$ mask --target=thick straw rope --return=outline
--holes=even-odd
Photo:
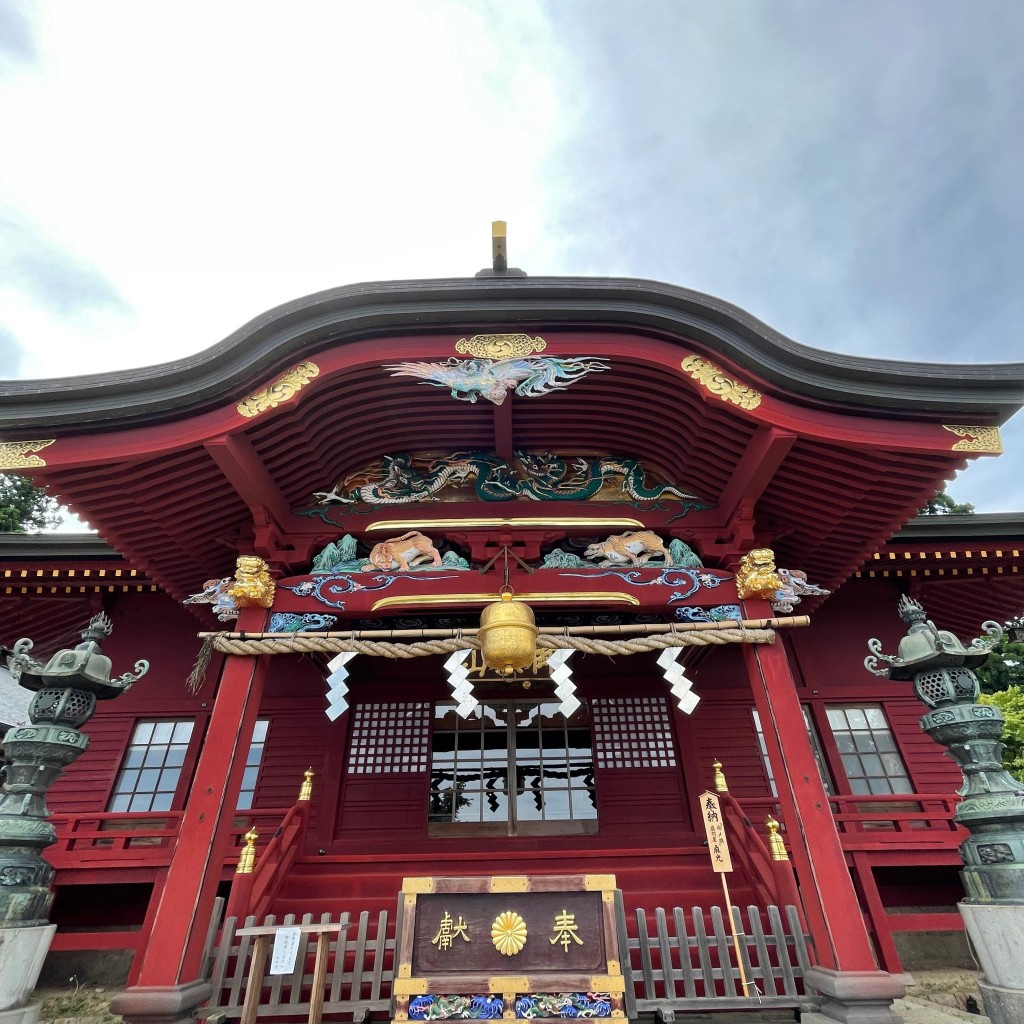
[[[213,650],[228,654],[246,656],[269,654],[337,653],[348,652],[380,657],[403,658],[449,654],[459,650],[478,649],[480,645],[477,636],[454,637],[402,643],[383,641],[335,638],[298,634],[287,638],[241,639],[219,634],[211,638]],[[609,655],[626,655],[667,648],[745,643],[764,644],[774,642],[775,632],[769,629],[726,628],[714,630],[672,632],[617,640],[569,635],[542,635],[537,637],[536,646],[540,649],[570,649]]]
[[[462,635],[457,631],[446,636],[424,638],[403,643],[388,639],[359,638],[357,634],[300,634],[247,636],[236,633],[205,633],[201,650],[186,685],[193,694],[200,688],[213,652],[242,656],[319,653],[330,654],[345,652],[400,659],[451,654],[459,650],[480,649],[476,629]],[[534,642],[539,649],[569,649],[604,655],[628,655],[660,649],[741,643],[769,644],[775,641],[775,627],[808,625],[807,616],[728,622],[719,626],[709,623],[637,627],[651,631],[643,635],[622,639],[607,639],[593,635],[597,632],[617,632],[624,627],[585,627],[588,635],[575,634],[569,627],[563,634],[543,629]]]

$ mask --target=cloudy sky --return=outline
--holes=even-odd
[[[507,219],[511,262],[533,274],[629,275],[669,281],[724,297],[805,345],[854,354],[940,362],[1024,361],[1024,4],[1019,0],[403,0],[281,3],[0,0],[0,375],[29,379],[160,362],[202,350],[269,306],[322,288],[362,280],[470,275],[489,261],[489,221]],[[950,488],[985,511],[1024,509],[1024,416],[1005,427],[1006,457],[980,460]]]

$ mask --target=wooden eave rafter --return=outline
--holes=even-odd
[[[920,517],[915,520],[867,559],[856,575],[863,578],[897,580],[901,589],[922,602],[931,619],[941,628],[952,630],[966,640],[980,634],[983,620],[1004,621],[1024,611],[1024,571],[1021,557],[1024,552],[1024,521],[1020,516],[986,515]]]

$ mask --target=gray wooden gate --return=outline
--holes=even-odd
[[[251,1024],[258,1018],[284,1019],[302,1016],[314,1024],[324,1015],[341,1016],[361,1023],[372,1013],[390,1013],[395,939],[387,939],[388,913],[382,910],[373,922],[367,911],[360,914],[356,923],[344,912],[336,923],[325,913],[316,923],[308,913],[298,922],[292,914],[277,922],[272,914],[259,927],[251,916],[240,928],[234,918],[227,918],[210,970],[213,994],[208,1007],[199,1009],[199,1016],[214,1023],[236,1018],[245,1024]],[[300,925],[302,932],[294,969],[292,974],[264,977],[269,941],[277,927]],[[313,973],[307,969],[312,956]]]
[[[748,987],[745,995],[737,966],[735,945],[721,907],[710,907],[711,931],[707,930],[705,908],[691,908],[689,928],[683,908],[673,908],[670,917],[662,907],[655,910],[655,933],[650,933],[646,910],[636,910],[637,937],[627,939],[620,933],[620,945],[626,942],[631,953],[625,966],[627,1014],[632,1019],[653,1014],[663,1021],[673,1021],[676,1011],[750,1010],[759,1007],[801,1010],[817,1008],[813,999],[804,995],[802,979],[810,965],[807,944],[795,906],[785,907],[785,922],[779,908],[748,906],[746,922],[738,907],[731,907]]]

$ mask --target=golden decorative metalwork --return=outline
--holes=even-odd
[[[753,549],[742,557],[735,579],[738,597],[742,600],[753,597],[771,600],[784,585],[777,572],[774,552],[768,548]]]
[[[491,933],[492,944],[502,955],[513,956],[519,953],[525,945],[527,938],[527,927],[523,918],[517,913],[513,911],[504,911],[498,915],[492,924]]]
[[[236,607],[257,607],[268,608],[272,607],[276,585],[269,572],[269,568],[264,560],[256,556],[247,555],[237,558],[234,581],[228,589],[227,593],[234,601]]]
[[[611,518],[571,517],[489,517],[485,518],[440,518],[429,520],[383,520],[373,522],[366,528],[366,532],[402,529],[425,529],[438,530],[476,527],[480,528],[508,526],[514,528],[546,527],[571,529],[580,528],[593,528],[642,527],[643,523],[639,519],[620,517]]]
[[[46,466],[46,461],[35,453],[55,443],[56,438],[26,441],[0,442],[0,470],[12,470],[21,471],[28,468]]]
[[[617,975],[602,975],[592,976],[589,991],[596,992],[604,992],[614,995],[618,995],[625,992],[625,983],[624,978],[621,974]],[[614,1011],[612,1017],[616,1016]]]
[[[461,354],[470,354],[479,358],[501,359],[526,356],[544,351],[547,343],[541,337],[532,338],[525,334],[482,334],[466,339],[460,339],[455,346],[457,352]]]
[[[614,890],[616,887],[616,879],[615,875],[607,874],[589,874],[584,877],[584,887],[586,891],[597,891]]]
[[[236,874],[252,874],[254,870],[256,853],[255,844],[259,837],[255,829],[252,829],[245,834],[244,838],[245,844],[240,852],[238,863],[236,870]]]
[[[725,775],[722,769],[722,763],[717,760],[712,765],[714,773],[713,778],[716,792],[728,792],[728,787]]]
[[[524,993],[530,990],[530,979],[526,976],[490,976],[488,980],[488,989],[490,993]]]
[[[292,399],[311,380],[319,375],[321,369],[314,363],[307,360],[295,365],[269,385],[250,394],[236,406],[238,413],[248,418],[254,417]]]
[[[312,768],[308,768],[304,773],[304,780],[300,788],[299,801],[310,801],[312,796],[312,782],[314,775]]]
[[[534,613],[527,603],[514,600],[510,591],[506,590],[501,595],[501,599],[488,605],[482,612],[478,634],[482,657],[487,666],[502,675],[509,676],[533,663],[536,649],[537,628]]]
[[[709,360],[692,353],[681,361],[681,368],[704,387],[708,392],[745,410],[757,409],[762,400],[761,393],[747,385],[726,375],[724,370]]]
[[[529,878],[526,876],[493,876],[490,881],[490,892],[498,893],[526,892],[529,888]]]
[[[433,594],[410,595],[406,597],[386,597],[378,600],[371,606],[371,611],[393,606],[488,604],[494,601],[494,593]],[[545,594],[541,593],[525,593],[517,595],[521,600],[533,603],[556,603],[570,601],[576,604],[597,604],[613,602],[637,606],[641,603],[635,596],[621,592],[558,592]]]
[[[773,860],[778,861],[787,861],[789,860],[784,841],[780,833],[780,824],[770,813],[765,820],[765,824],[768,830],[768,846]]]
[[[1003,454],[1004,448],[998,427],[992,426],[971,426],[942,424],[944,429],[957,435],[963,439],[953,444],[951,450],[956,451],[966,451],[991,454]]]
[[[396,996],[420,995],[428,993],[428,980],[425,978],[396,978],[393,983],[393,991]]]
[[[430,877],[407,877],[403,879],[402,887],[402,891],[407,894],[422,894],[434,892],[434,879]]]

